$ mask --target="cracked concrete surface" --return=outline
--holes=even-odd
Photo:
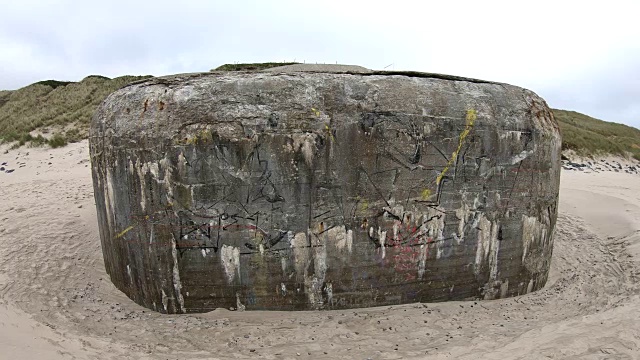
[[[335,309],[449,300],[490,299],[520,295],[543,287],[548,275],[557,210],[560,163],[560,134],[546,102],[530,91],[510,85],[437,75],[410,73],[262,73],[188,74],[139,82],[112,93],[96,112],[91,126],[90,150],[101,239],[106,269],[114,284],[137,303],[163,313],[200,312],[221,308],[288,310]]]

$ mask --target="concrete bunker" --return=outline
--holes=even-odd
[[[433,301],[504,298],[533,291],[545,285],[549,269],[557,211],[560,167],[560,134],[547,104],[531,91],[510,85],[444,75],[409,72],[289,72],[274,70],[267,72],[217,72],[178,75],[139,81],[111,94],[96,111],[90,128],[90,149],[96,203],[105,267],[115,285],[138,304],[163,313],[205,312],[218,308],[285,310],[338,309]]]

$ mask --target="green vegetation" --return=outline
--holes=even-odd
[[[97,75],[91,75],[79,82],[44,80],[14,91],[0,90],[0,143],[13,142],[14,147],[27,145],[59,147],[71,142],[77,142],[87,137],[90,119],[97,106],[112,92],[132,82],[147,78],[150,76],[125,76],[112,79]],[[603,121],[572,111],[553,109],[553,113],[559,124],[563,139],[563,150],[571,149],[584,156],[607,154],[626,156],[630,154],[640,161],[640,130],[625,125]],[[239,64],[224,64],[214,71],[253,71],[288,65],[297,64],[292,62],[286,63],[269,63]],[[53,136],[32,135],[33,130],[38,130],[42,133],[52,132]]]
[[[262,70],[270,68],[291,65],[300,63],[292,62],[275,63],[272,62],[268,63],[255,63],[233,64],[225,64],[218,67],[211,71],[253,71]]]
[[[125,76],[112,79],[100,76],[92,75],[79,82],[66,82],[51,80],[41,81],[14,91],[0,91],[0,142],[16,142],[21,146],[27,143],[34,146],[46,144],[53,146],[62,146],[68,142],[75,142],[87,137],[90,119],[97,106],[112,92],[131,82],[145,78],[140,76]],[[29,135],[32,131],[44,128],[52,128],[58,131],[50,140]]]
[[[11,91],[1,90],[0,91],[0,107],[1,107],[7,102],[8,102]]]
[[[554,116],[559,124],[563,140],[562,148],[574,150],[580,155],[587,156],[605,154],[611,154],[625,156],[630,153],[635,159],[640,160],[640,130],[626,125],[599,120],[577,112],[563,110],[553,109]]]
[[[66,138],[62,135],[58,133],[56,133],[48,142],[49,145],[53,148],[61,147],[67,145],[68,143]]]
[[[37,84],[48,86],[52,87],[53,89],[73,83],[73,82],[60,81],[52,80],[43,80],[45,81],[40,81],[35,83],[34,85]]]
[[[98,75],[90,75],[85,78],[85,79],[89,79],[91,78],[101,80],[112,80],[109,78],[104,76]]]

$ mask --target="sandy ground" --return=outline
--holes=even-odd
[[[198,315],[161,315],[138,306],[114,288],[104,270],[97,230],[86,141],[59,149],[19,149],[0,156],[0,160],[11,173],[0,172],[0,359],[181,359],[185,358],[354,359],[635,359],[640,356],[640,176],[621,173],[590,173],[563,171],[561,201],[550,280],[544,289],[521,297],[493,301],[420,304],[341,311],[303,312],[235,312],[220,310]]]

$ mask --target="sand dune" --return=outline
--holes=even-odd
[[[421,304],[339,311],[305,312],[233,312],[223,309],[199,315],[162,315],[138,306],[114,288],[104,270],[96,224],[86,141],[59,149],[17,149],[0,156],[0,162],[13,172],[0,172],[0,359],[115,359],[220,358],[398,359],[405,358],[461,359],[632,359],[640,357],[640,176],[613,172],[590,173],[563,171],[560,208],[550,280],[544,289],[524,296],[494,301]]]

